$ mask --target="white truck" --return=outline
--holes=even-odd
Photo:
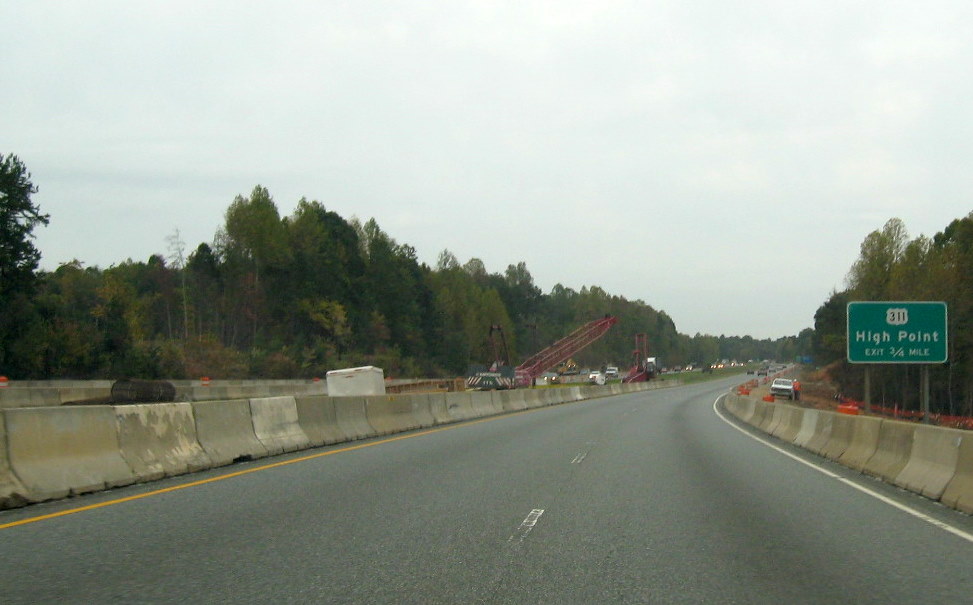
[[[770,388],[770,392],[775,398],[780,397],[785,397],[789,400],[795,399],[794,380],[783,378],[775,378],[772,383]]]

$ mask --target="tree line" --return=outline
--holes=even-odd
[[[846,333],[847,303],[857,301],[943,301],[947,303],[948,363],[930,366],[930,412],[943,414],[973,416],[973,212],[964,218],[956,219],[932,237],[920,236],[911,240],[903,222],[896,218],[890,219],[881,229],[872,232],[862,241],[859,257],[849,270],[844,291],[834,291],[818,309],[814,318],[814,346],[818,360],[831,364],[830,372],[845,395],[861,400],[864,396],[864,366],[848,364],[846,360],[847,337]],[[896,366],[870,365],[872,403],[903,406],[911,410],[919,409],[920,367],[916,365]]]
[[[334,368],[374,365],[384,368],[387,376],[463,376],[471,363],[490,363],[494,356],[488,337],[491,325],[501,325],[514,366],[589,321],[611,314],[620,320],[605,337],[577,355],[582,366],[630,365],[636,333],[647,333],[650,353],[668,364],[708,363],[718,359],[790,359],[811,349],[810,331],[773,341],[742,336],[681,335],[669,315],[641,301],[610,294],[595,285],[575,290],[559,284],[546,294],[539,289],[523,261],[493,274],[476,257],[463,263],[447,250],[440,252],[435,268],[418,261],[416,250],[385,233],[374,220],[345,219],[318,202],[300,199],[292,215],[283,217],[269,191],[261,185],[231,201],[213,241],[189,248],[177,231],[164,238],[167,250],[142,261],[128,260],[104,269],[75,260],[50,271],[38,270],[39,252],[33,247],[31,230],[49,221],[29,199],[36,190],[24,165],[16,156],[0,157],[3,254],[0,258],[0,305],[6,310],[0,323],[0,374],[19,379],[144,377],[149,378],[244,377],[289,378],[320,376]],[[17,247],[20,257],[7,253]]]

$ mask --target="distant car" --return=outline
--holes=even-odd
[[[757,370],[757,376],[767,376],[769,371],[769,368],[765,367],[763,367]]]
[[[775,397],[785,397],[789,400],[793,400],[795,397],[794,380],[783,378],[775,378],[771,384],[770,393]]]
[[[605,373],[606,378],[619,378],[619,371],[618,367],[612,366],[607,366]]]
[[[537,378],[537,384],[553,384],[557,383],[558,377],[557,373],[550,372],[546,372]]]
[[[588,376],[588,382],[595,385],[605,385],[606,381],[605,374],[600,371],[591,371]]]

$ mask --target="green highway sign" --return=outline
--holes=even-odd
[[[850,302],[847,306],[847,358],[850,363],[875,363],[879,364],[902,363],[922,364],[943,363],[947,361],[947,308],[945,302],[905,302],[870,301],[866,302]]]

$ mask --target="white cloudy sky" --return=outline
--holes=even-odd
[[[374,218],[394,239],[415,246],[421,260],[432,265],[443,248],[465,261],[478,256],[493,273],[524,260],[539,287],[593,285],[668,312],[681,332],[778,337],[812,326],[814,311],[843,281],[864,237],[894,216],[903,219],[912,236],[932,235],[973,209],[973,2],[746,1],[344,2],[181,2],[8,0],[0,8],[0,153],[15,153],[26,163],[40,192],[33,198],[52,219],[36,236],[46,270],[73,258],[102,267],[167,251],[166,239],[177,227],[190,248],[212,240],[233,197],[261,184],[271,191],[282,214],[290,214],[303,195],[346,217]]]

